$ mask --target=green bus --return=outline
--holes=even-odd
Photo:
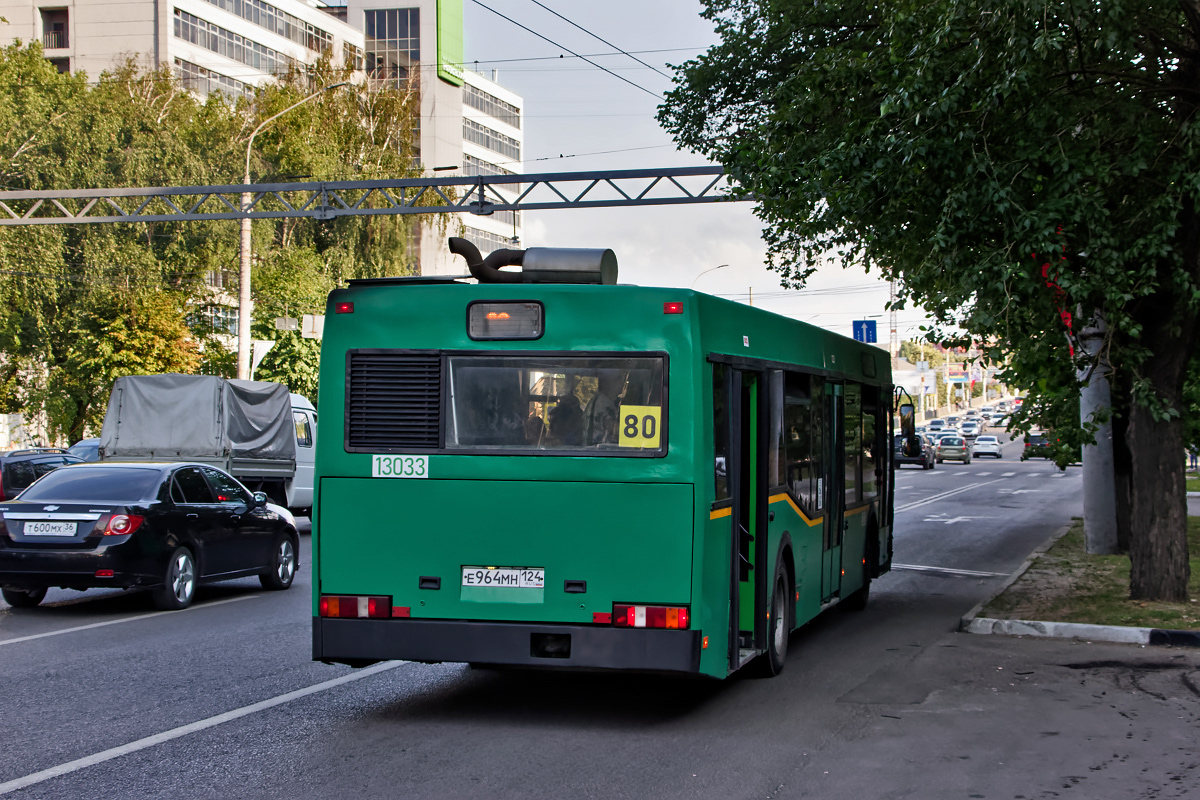
[[[772,676],[784,667],[789,633],[831,606],[863,608],[873,578],[890,569],[892,553],[892,392],[888,354],[876,348],[779,315],[689,290],[615,285],[616,261],[611,250],[499,250],[484,259],[469,241],[450,239],[478,282],[442,277],[355,280],[329,296],[322,348],[313,536],[313,659],[359,666],[390,659],[727,676],[745,666]]]

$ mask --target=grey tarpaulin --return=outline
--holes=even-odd
[[[296,459],[295,438],[288,387],[275,383],[224,379],[216,376],[166,374],[119,377],[114,384],[102,428],[100,445],[106,459],[135,458],[161,458],[166,460],[223,458]]]

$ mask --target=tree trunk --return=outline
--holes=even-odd
[[[1128,408],[1122,408],[1114,401],[1114,415],[1112,422],[1114,471],[1118,548],[1121,553],[1129,553],[1132,526],[1132,458],[1127,441],[1128,419]],[[1119,391],[1113,393],[1114,400],[1120,395]]]
[[[1184,472],[1182,422],[1180,418],[1156,419],[1149,409],[1141,405],[1132,405],[1128,428],[1128,441],[1134,479],[1131,488],[1132,535],[1130,542],[1131,577],[1130,598],[1174,602],[1187,602],[1189,571],[1187,536],[1187,514]]]

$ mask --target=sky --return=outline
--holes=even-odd
[[[699,154],[680,151],[655,118],[661,95],[672,87],[669,64],[680,64],[718,42],[711,24],[700,16],[701,4],[692,0],[606,0],[600,4],[551,0],[464,0],[464,54],[469,66],[489,75],[498,69],[497,82],[524,97],[525,173],[701,166],[711,164]],[[619,258],[619,282],[642,285],[687,287],[744,302],[791,317],[849,336],[854,319],[875,319],[881,345],[888,342],[888,285],[859,268],[825,267],[810,279],[805,290],[782,290],[778,274],[764,268],[766,248],[751,202],[525,212],[523,246],[600,247],[613,249]],[[915,338],[926,316],[917,309],[897,312],[900,340]],[[570,55],[571,50],[611,70],[615,76]],[[651,67],[618,52],[626,51]]]

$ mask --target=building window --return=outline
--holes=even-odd
[[[293,59],[286,55],[175,8],[174,17],[174,37],[187,41],[268,74],[283,75],[294,65]]]
[[[344,66],[352,68],[353,70],[360,71],[364,69],[365,62],[363,50],[350,42],[343,42],[343,62]]]
[[[176,58],[174,61],[176,77],[185,88],[203,97],[214,92],[224,92],[232,98],[251,94],[251,90],[245,83],[184,60]],[[209,272],[209,276],[220,276],[225,273]],[[223,284],[213,284],[210,279],[210,286],[220,286]]]
[[[520,143],[514,139],[469,119],[464,119],[463,137],[465,141],[470,141],[512,159],[516,161],[520,161]]]
[[[205,0],[215,6],[304,46],[316,53],[323,53],[332,47],[333,40],[332,34],[317,27],[260,0]]]
[[[69,47],[68,30],[68,10],[64,8],[55,9],[40,9],[42,24],[44,49],[63,49]]]
[[[414,8],[366,10],[365,17],[366,68],[370,78],[381,81],[391,81],[398,87],[409,78],[411,68],[420,62],[420,50],[419,9]]]
[[[237,335],[239,315],[238,308],[218,305],[208,305],[199,309],[188,317],[188,322],[191,327],[218,334]]]
[[[517,107],[467,83],[463,88],[465,104],[520,130],[520,111]]]
[[[469,227],[464,225],[464,238],[473,243],[480,251],[489,253],[493,250],[513,248],[519,246],[511,239],[501,235]]]
[[[463,175],[468,176],[513,175],[517,173],[513,171],[476,157],[470,155],[464,154],[463,161]]]
[[[66,74],[70,72],[70,58],[48,58],[48,62],[55,67],[60,74]]]
[[[208,287],[216,289],[237,288],[239,280],[239,273],[228,270],[212,270],[205,273],[205,283]],[[180,62],[176,60],[177,66]]]

